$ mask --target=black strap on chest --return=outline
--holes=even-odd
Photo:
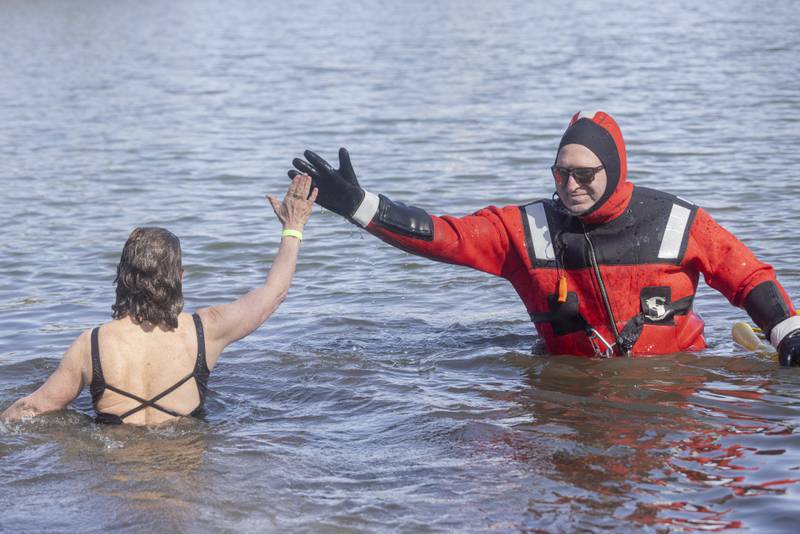
[[[634,345],[641,335],[645,323],[651,323],[658,324],[654,319],[660,322],[664,322],[671,321],[675,315],[685,315],[691,310],[693,302],[694,295],[689,296],[675,301],[664,304],[664,313],[655,318],[648,310],[642,310],[628,321],[623,328],[618,337],[618,343],[624,351],[630,352]]]

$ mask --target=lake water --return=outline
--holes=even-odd
[[[52,371],[76,335],[110,318],[116,262],[131,228],[142,225],[167,226],[183,240],[187,310],[232,299],[261,282],[277,249],[280,227],[263,197],[285,191],[288,163],[308,147],[332,158],[346,145],[364,187],[439,214],[468,214],[484,206],[520,203],[552,194],[549,167],[566,121],[577,110],[605,109],[616,117],[628,142],[630,177],[636,184],[661,188],[698,203],[775,267],[789,294],[800,298],[797,237],[800,154],[800,40],[796,1],[625,2],[462,1],[106,1],[4,0],[0,7],[0,408],[34,390]],[[230,347],[211,376],[207,418],[151,429],[96,426],[86,392],[67,411],[0,428],[0,530],[11,532],[293,531],[298,532],[576,532],[795,531],[800,515],[800,372],[739,348],[730,339],[731,324],[747,316],[704,286],[695,303],[707,322],[708,349],[702,353],[604,361],[536,354],[536,333],[510,285],[477,272],[427,261],[391,248],[330,213],[317,210],[308,226],[294,285],[280,311],[252,336]]]

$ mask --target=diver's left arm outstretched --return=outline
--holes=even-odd
[[[297,170],[289,170],[289,176],[293,178],[302,172],[311,176],[319,192],[317,204],[349,220],[387,243],[404,251],[437,261],[466,266],[498,276],[505,276],[522,267],[522,262],[510,244],[510,236],[500,209],[493,207],[486,208],[465,217],[441,216],[431,215],[422,209],[394,201],[383,195],[377,195],[362,188],[357,179],[347,150],[342,147],[339,151],[339,168],[335,169],[316,153],[306,150],[304,154],[306,160],[294,159],[293,164]]]

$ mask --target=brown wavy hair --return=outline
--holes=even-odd
[[[114,282],[116,286],[116,302],[112,307],[114,320],[130,316],[138,323],[148,322],[156,326],[164,325],[175,329],[178,324],[178,316],[183,309],[181,248],[179,239],[166,229],[155,227],[140,227],[132,231],[124,246]]]

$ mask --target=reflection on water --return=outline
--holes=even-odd
[[[238,376],[250,366],[238,364],[220,381],[208,422],[191,420],[151,429],[97,426],[86,416],[73,411],[8,426],[2,436],[3,483],[22,502],[44,494],[67,492],[73,495],[67,506],[99,506],[100,521],[119,521],[136,531],[143,525],[203,526],[207,520],[219,525],[319,530],[350,523],[360,528],[413,528],[409,513],[435,529],[450,530],[470,517],[484,528],[515,529],[542,528],[551,530],[641,528],[715,531],[764,523],[789,531],[795,514],[780,503],[797,492],[800,453],[791,403],[799,380],[775,368],[773,362],[751,357],[683,354],[643,359],[588,360],[566,356],[541,356],[497,350],[509,337],[497,328],[471,350],[463,348],[475,329],[442,329],[419,325],[420,340],[405,347],[413,355],[439,349],[437,357],[369,359],[381,342],[362,342],[340,351],[336,368],[324,359],[302,363],[291,354],[272,359],[255,375],[264,378],[265,386]],[[26,517],[24,508],[5,518],[12,525]],[[269,378],[279,368],[285,376]],[[61,516],[69,524],[70,511]]]
[[[283,191],[290,159],[310,147],[329,157],[346,145],[364,187],[437,213],[466,214],[490,204],[520,203],[551,195],[553,154],[566,120],[575,110],[605,108],[618,118],[628,143],[630,176],[636,184],[661,188],[698,203],[775,266],[789,294],[799,296],[795,170],[800,164],[798,37],[794,2],[660,2],[462,2],[179,0],[167,3],[35,0],[0,2],[0,181],[4,196],[0,224],[0,407],[31,391],[55,369],[59,356],[80,331],[109,319],[115,268],[124,240],[136,225],[164,225],[182,238],[187,309],[232,299],[261,282],[279,241],[279,228],[262,196]],[[295,284],[278,314],[253,336],[231,347],[211,376],[206,419],[147,430],[95,426],[87,394],[66,412],[0,428],[0,531],[428,531],[666,532],[727,530],[793,532],[800,515],[799,373],[738,349],[729,339],[730,325],[745,316],[704,286],[695,301],[707,322],[708,351],[640,360],[592,361],[542,354],[525,311],[509,284],[468,270],[429,262],[390,248],[330,213],[317,212],[308,226]]]
[[[25,493],[29,492],[53,500],[65,503],[67,510],[72,502],[93,503],[93,515],[100,520],[110,520],[125,527],[126,517],[137,530],[150,526],[163,529],[168,524],[178,529],[194,520],[194,503],[205,494],[212,491],[214,479],[203,470],[203,459],[208,447],[208,425],[194,421],[187,421],[147,429],[96,425],[86,416],[68,412],[50,415],[34,421],[8,424],[2,431],[16,437],[16,443],[0,454],[8,464],[15,467],[10,484]],[[5,517],[10,525],[17,524],[30,510],[21,509]],[[44,524],[60,524],[60,517],[41,513],[37,519]],[[37,524],[33,518],[27,518],[23,524]]]
[[[101,471],[104,477],[113,482],[110,487],[101,485],[95,488],[98,495],[116,497],[132,510],[137,509],[177,525],[184,523],[191,515],[191,500],[187,500],[195,491],[207,488],[213,480],[197,471],[202,467],[202,460],[206,447],[205,429],[201,428],[188,433],[158,431],[136,436],[116,436],[110,431],[105,437],[113,441],[105,443],[104,454],[95,460],[93,467]],[[76,452],[68,449],[66,455]]]
[[[573,357],[551,358],[526,370],[531,389],[516,397],[532,419],[515,427],[516,435],[509,441],[519,462],[532,462],[540,470],[543,444],[561,443],[548,455],[553,479],[566,483],[571,490],[566,496],[558,491],[532,499],[532,507],[540,518],[549,510],[556,514],[566,506],[590,516],[603,512],[616,519],[643,526],[664,526],[711,531],[742,527],[740,499],[785,494],[799,479],[794,428],[780,418],[768,376],[775,372],[771,362],[716,359],[716,366],[707,366],[708,358],[688,354],[639,360],[586,361]],[[773,521],[773,527],[792,529],[792,511]],[[777,458],[788,453],[790,458]]]

